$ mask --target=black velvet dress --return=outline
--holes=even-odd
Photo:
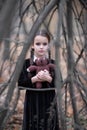
[[[23,69],[21,73],[19,78],[18,83],[19,88],[22,87],[24,89],[26,89],[26,92],[24,106],[23,123],[23,125],[22,130],[59,130],[58,121],[58,115],[56,105],[57,104],[53,102],[55,96],[54,81],[54,72],[52,72],[53,79],[51,83],[43,82],[42,86],[44,86],[40,89],[35,88],[35,84],[32,84],[31,79],[28,72],[27,73],[27,69],[30,65],[30,59],[26,59],[24,64]],[[30,73],[31,77],[35,75],[35,72]],[[53,62],[55,61],[51,60],[52,63],[55,63]],[[33,63],[34,65],[36,64],[34,63]]]

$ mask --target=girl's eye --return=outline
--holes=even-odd
[[[38,43],[35,44],[39,46],[40,44],[42,44],[38,42]]]
[[[45,43],[39,43],[39,42],[35,44],[38,46],[40,46],[42,44],[44,46],[46,46],[48,44],[44,42]]]
[[[43,43],[44,46],[48,45],[46,44],[48,43]]]

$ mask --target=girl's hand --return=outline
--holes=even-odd
[[[33,83],[38,82],[42,82],[46,81],[50,83],[51,83],[52,79],[52,78],[49,73],[49,71],[45,70],[41,70],[41,71],[37,73],[39,74],[35,74],[37,75],[31,78],[32,82]]]
[[[39,81],[43,82],[46,81],[50,83],[52,81],[52,77],[50,75],[49,71],[45,70],[44,70],[42,71],[41,71],[36,75],[39,80]]]

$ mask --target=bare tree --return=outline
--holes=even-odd
[[[27,52],[30,47],[35,34],[39,27],[43,27],[47,29],[51,35],[52,39],[52,46],[54,49],[55,53],[54,57],[56,62],[56,78],[55,82],[57,91],[57,100],[59,120],[60,126],[62,130],[67,130],[67,114],[68,108],[70,105],[72,112],[71,118],[74,122],[69,125],[73,128],[71,129],[79,130],[83,130],[87,129],[86,122],[87,117],[83,115],[87,112],[87,77],[87,65],[86,60],[87,51],[86,53],[87,47],[86,43],[87,35],[86,30],[87,26],[85,20],[86,16],[85,14],[87,8],[85,0],[76,0],[78,1],[73,0],[69,1],[63,0],[58,1],[56,0],[21,0],[17,1],[13,0],[5,0],[0,2],[0,55],[1,53],[0,62],[0,77],[2,78],[0,86],[0,96],[5,95],[4,100],[0,106],[0,130],[3,130],[7,121],[12,114],[16,107],[18,99],[20,95],[20,91],[18,89],[17,83]],[[78,105],[80,99],[82,103]],[[82,122],[84,119],[84,125]],[[14,99],[11,97],[15,97]],[[16,97],[15,94],[13,94],[16,93]]]

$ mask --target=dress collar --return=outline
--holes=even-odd
[[[37,58],[34,54],[34,57],[33,62],[34,60],[34,63]]]
[[[40,59],[34,55],[34,57],[33,61],[35,62],[36,59]],[[48,58],[46,56],[43,58]]]

